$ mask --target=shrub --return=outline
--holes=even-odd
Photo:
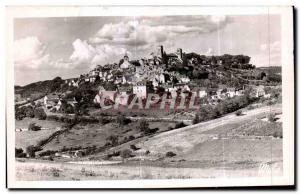
[[[119,139],[117,135],[111,135],[105,139],[110,143],[110,145],[114,146],[118,145],[118,139]]]
[[[237,116],[241,116],[242,115],[242,111],[240,110],[239,110],[235,112],[236,117]]]
[[[99,118],[99,122],[104,125],[111,122],[109,121],[111,120],[104,118],[106,117],[100,116]]]
[[[196,124],[200,122],[199,114],[197,112],[193,120],[193,124]]]
[[[253,110],[255,108],[253,107],[255,106],[251,105],[246,108],[249,110]]]
[[[160,129],[158,128],[149,128],[145,131],[143,132],[147,135],[149,135],[155,133]]]
[[[21,120],[26,117],[26,107],[25,106],[21,107],[17,107],[16,105],[15,110],[15,116],[16,120]]]
[[[273,122],[275,122],[276,121],[276,117],[274,113],[270,113],[267,117],[268,121]]]
[[[166,157],[173,157],[177,155],[174,153],[174,152],[170,151],[166,153]]]
[[[132,151],[128,149],[125,149],[120,152],[120,156],[123,158],[129,158],[133,156],[132,153]]]
[[[44,110],[42,109],[44,108],[36,108],[34,111],[34,116],[40,120],[44,120],[48,117],[47,116]]]
[[[42,148],[32,145],[28,146],[26,149],[26,153],[27,153],[29,157],[34,158],[35,156],[35,152],[42,150],[40,149]]]
[[[176,123],[174,128],[176,129],[188,126],[186,125],[182,122],[177,122],[179,123]]]
[[[18,158],[22,158],[26,157],[26,153],[24,153],[22,148],[15,148],[15,157]]]
[[[282,139],[283,135],[282,136],[282,131],[275,131],[272,135],[273,137],[278,138],[278,137]]]
[[[130,119],[128,119],[123,115],[118,115],[116,119],[116,122],[120,125],[118,126],[123,126],[128,124],[130,121]]]
[[[27,106],[25,110],[25,114],[27,118],[28,117],[33,118],[35,116],[34,113],[34,108],[31,106]]]
[[[40,153],[39,155],[40,157],[53,155],[58,151],[48,150],[47,150],[45,151]]]
[[[148,130],[149,128],[149,124],[145,119],[141,119],[139,123],[139,127],[140,131],[144,132]]]
[[[30,123],[28,127],[28,130],[31,131],[37,131],[41,130],[41,126],[37,125],[35,124],[37,123]]]
[[[141,148],[137,148],[134,144],[129,146],[131,147],[130,148],[135,151],[140,149]]]
[[[132,135],[131,134],[128,138],[128,141],[131,141],[135,139],[136,138]]]

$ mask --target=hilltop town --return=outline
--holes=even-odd
[[[148,93],[167,93],[172,97],[179,96],[184,93],[195,93],[201,104],[215,105],[224,100],[238,96],[243,96],[247,91],[252,97],[257,97],[271,98],[270,88],[277,88],[280,86],[281,78],[280,74],[273,73],[267,69],[261,70],[250,64],[250,57],[242,55],[205,56],[194,53],[184,53],[182,49],[178,48],[176,52],[167,54],[162,45],[157,47],[157,51],[151,53],[149,57],[142,58],[138,60],[130,60],[126,54],[118,63],[108,64],[104,65],[100,64],[90,71],[75,78],[63,80],[59,77],[54,79],[51,87],[41,87],[43,91],[38,91],[39,86],[45,82],[37,83],[31,87],[28,92],[26,86],[22,88],[16,88],[16,94],[15,96],[16,104],[21,104],[43,97],[42,103],[46,107],[56,111],[60,109],[63,102],[66,102],[72,106],[76,103],[75,96],[79,94],[91,103],[100,104],[101,98],[105,98],[105,102],[116,103],[123,105],[128,105],[128,101],[135,96],[141,99],[146,99]],[[123,96],[120,98],[116,99],[117,95]],[[88,90],[88,97],[86,92]]]

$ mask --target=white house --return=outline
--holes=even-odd
[[[189,83],[190,81],[191,80],[187,77],[181,77],[180,80],[182,83]]]
[[[59,102],[60,97],[58,95],[54,94],[50,94],[48,95],[47,95],[43,98],[43,102],[45,107],[48,108],[55,106],[57,103],[58,102]]]
[[[159,77],[159,82],[163,84],[165,83],[165,75],[164,74],[160,74]]]
[[[235,96],[236,94],[235,88],[227,88],[227,93],[226,91],[227,96],[231,98]]]
[[[133,94],[134,94],[139,98],[145,99],[147,96],[147,88],[145,83],[144,82],[141,82],[137,83],[137,84],[133,86]]]
[[[199,91],[199,97],[202,98],[206,97],[207,95],[207,91],[203,88],[202,87]]]

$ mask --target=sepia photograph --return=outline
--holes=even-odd
[[[293,7],[287,7],[147,7],[121,7],[8,7],[7,76],[7,167],[9,188],[160,188],[294,185],[294,82]]]

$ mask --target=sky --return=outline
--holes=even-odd
[[[33,82],[51,79],[59,76],[64,79],[78,76],[87,72],[98,64],[102,65],[117,62],[126,54],[132,59],[138,59],[150,56],[151,52],[155,52],[158,45],[162,45],[167,53],[175,52],[177,48],[182,48],[184,52],[194,52],[205,55],[240,54],[251,56],[251,64],[258,66],[276,66],[281,65],[281,23],[279,15],[223,16],[210,16],[201,15],[197,16],[167,16],[145,17],[121,17],[117,16],[85,17],[35,18],[19,18],[14,20],[14,43],[13,48],[14,55],[15,85],[25,85]]]

